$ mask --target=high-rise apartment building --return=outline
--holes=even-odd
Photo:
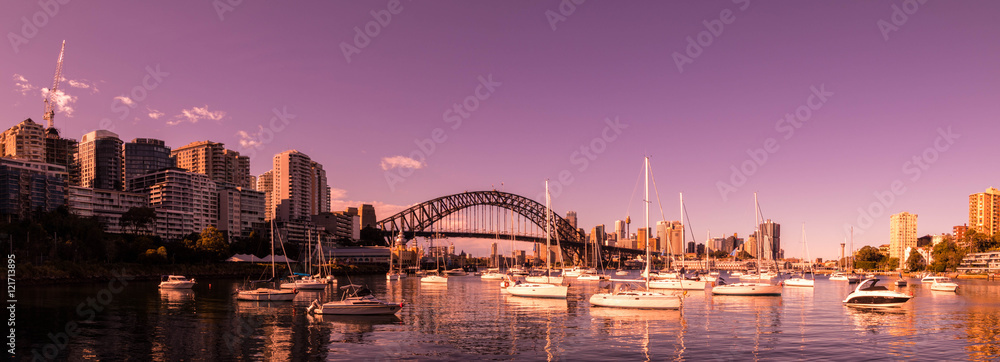
[[[35,162],[18,159],[0,158],[0,216],[4,216],[4,220],[13,219],[28,219],[35,210],[52,211],[66,203],[66,182],[67,174],[64,167],[40,162]]]
[[[765,222],[759,225],[760,234],[757,239],[762,253],[760,256],[762,260],[777,260],[780,248],[780,224],[774,223],[768,218]]]
[[[969,217],[968,228],[973,229],[977,232],[986,234],[991,236],[996,234],[1000,229],[1000,190],[990,187],[985,192],[972,194],[969,197]]]
[[[657,224],[657,236],[661,242],[663,255],[679,255],[683,254],[685,250],[685,246],[682,240],[683,234],[683,224],[679,221],[659,221]]]
[[[176,167],[206,175],[212,180],[218,183],[226,183],[238,187],[248,188],[252,186],[251,182],[249,157],[241,155],[237,152],[225,148],[223,143],[214,142],[205,140],[191,143],[171,151],[171,157],[175,159]]]
[[[269,208],[273,209],[275,219],[286,220],[308,220],[313,215],[330,211],[330,188],[327,183],[326,172],[320,164],[312,160],[305,154],[295,150],[290,150],[275,155],[273,161],[273,168],[270,175],[271,181],[270,196],[266,197],[269,201]],[[366,217],[362,214],[362,224]],[[263,184],[259,178],[258,185]]]
[[[48,128],[45,132],[45,162],[66,167],[68,174],[68,185],[78,185],[80,181],[80,174],[79,166],[77,162],[78,142],[74,139],[69,139],[60,137],[57,129],[53,128]]]
[[[33,162],[45,162],[45,150],[44,129],[42,125],[35,123],[32,119],[28,118],[20,123],[0,133],[0,157],[4,157]]]
[[[84,187],[111,190],[120,190],[124,188],[122,182],[122,143],[117,134],[104,130],[97,130],[84,135],[78,146],[77,162],[80,166],[80,186]]]
[[[890,246],[889,248],[890,258],[898,258],[901,266],[906,257],[903,252],[909,247],[917,247],[917,215],[906,212],[902,212],[897,214],[891,215],[890,222]]]
[[[150,173],[134,178],[131,183],[133,192],[138,192],[148,195],[150,207],[157,209],[157,233],[167,239],[177,239],[193,232],[199,232],[211,225],[216,227],[219,220],[216,183],[203,174],[191,172],[176,168],[171,168]]]
[[[274,220],[274,211],[275,203],[272,197],[273,195],[272,191],[274,186],[273,179],[273,171],[270,170],[256,177],[256,190],[265,193],[265,200],[264,209],[265,220]]]
[[[130,189],[129,182],[134,178],[148,173],[173,167],[174,162],[171,156],[171,152],[170,148],[166,146],[164,141],[155,139],[137,138],[123,145],[122,155],[123,165],[123,183],[126,189]]]

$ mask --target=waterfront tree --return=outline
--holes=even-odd
[[[932,253],[934,262],[930,266],[930,270],[937,272],[954,271],[960,264],[965,255],[965,251],[958,247],[958,245],[949,240],[940,243],[934,246]]]
[[[865,270],[872,270],[878,268],[880,263],[882,262],[885,257],[877,248],[870,246],[865,246],[856,252],[855,257],[856,260],[855,267]]]
[[[214,226],[210,225],[202,231],[196,245],[196,249],[203,258],[203,261],[218,261],[227,257],[229,252],[229,247],[220,231]]]
[[[907,265],[908,271],[913,272],[925,269],[926,267],[926,262],[921,254],[914,248],[907,259]]]

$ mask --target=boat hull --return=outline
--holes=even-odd
[[[843,301],[844,304],[849,306],[870,307],[897,307],[906,303],[912,297],[906,296],[857,296],[853,297],[849,297]]]
[[[432,275],[430,276],[425,276],[420,279],[421,283],[428,283],[445,284],[449,281],[447,277]]]
[[[959,288],[958,284],[954,283],[933,283],[930,287],[931,290],[936,291],[955,292]]]
[[[506,291],[511,295],[523,297],[550,298],[566,299],[568,291],[568,286],[545,284],[516,284],[506,288]]]
[[[494,273],[485,273],[480,276],[482,280],[500,280],[504,278],[504,274]]]
[[[311,281],[313,282],[303,282],[283,283],[280,285],[281,289],[288,289],[311,290],[323,290],[329,285],[325,282]]]
[[[787,279],[783,282],[785,286],[798,287],[814,287],[814,280],[809,279],[797,278]]]
[[[164,289],[192,289],[196,282],[164,282],[159,285],[159,288]]]
[[[651,280],[648,284],[649,288],[654,289],[684,290],[704,290],[707,285],[707,281],[697,280],[689,280],[685,279],[679,280],[675,279],[673,280]]]
[[[315,313],[329,315],[393,315],[403,308],[400,304],[389,304],[357,306],[353,305],[337,305],[336,302],[332,302],[321,305],[322,306],[314,310]]]
[[[526,276],[525,281],[529,283],[536,283],[557,284],[561,284],[563,281],[563,277],[536,276]]]
[[[757,283],[737,283],[735,284],[731,284],[712,287],[712,293],[715,295],[753,296],[780,296],[782,291],[782,286],[778,285],[774,285]]]
[[[631,293],[625,294],[599,293],[591,296],[589,301],[592,306],[615,308],[644,309],[680,309],[681,299],[675,296],[656,293],[649,293],[635,294]]]
[[[290,301],[294,299],[297,293],[293,291],[281,290],[262,288],[252,290],[240,291],[237,294],[237,299],[247,301]]]

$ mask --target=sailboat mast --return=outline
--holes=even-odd
[[[648,156],[646,156],[644,160],[644,204],[646,224],[645,226],[646,230],[645,234],[649,232],[649,213],[648,208],[649,204],[648,195],[648,185],[649,163]],[[644,242],[646,254],[646,265],[645,269],[646,275],[646,286],[648,289],[651,267],[651,254],[649,246],[649,235],[645,235],[646,239]]]
[[[760,256],[762,248],[762,243],[763,243],[759,226],[758,211],[758,205],[757,194],[755,191],[754,196],[754,202],[755,224],[756,235],[755,236],[755,247],[756,259],[755,263],[757,271],[758,283],[760,280]]]
[[[681,256],[682,262],[682,269],[684,266],[686,242],[685,244],[684,220],[683,193],[679,193],[680,195],[680,219],[682,235],[681,243],[679,252]]]
[[[551,261],[550,248],[550,219],[551,215],[550,208],[550,199],[548,179],[545,181],[546,209],[546,252],[545,250],[547,276],[550,276]]]
[[[275,265],[274,258],[275,260],[273,244],[274,244],[274,222],[272,219],[270,231],[271,236],[270,251],[272,271],[272,281],[275,277]]]

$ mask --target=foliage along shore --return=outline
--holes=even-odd
[[[62,284],[84,282],[95,282],[109,280],[117,273],[133,277],[137,280],[158,280],[163,275],[182,275],[195,278],[248,278],[255,279],[270,276],[270,263],[231,263],[227,262],[200,264],[153,264],[131,263],[89,263],[56,262],[37,265],[26,263],[17,264],[16,282],[23,285]],[[388,265],[330,265],[334,276],[356,275],[384,273],[388,270]],[[278,276],[289,275],[286,264],[275,264],[275,271]],[[292,265],[293,270],[301,270],[299,266]]]

